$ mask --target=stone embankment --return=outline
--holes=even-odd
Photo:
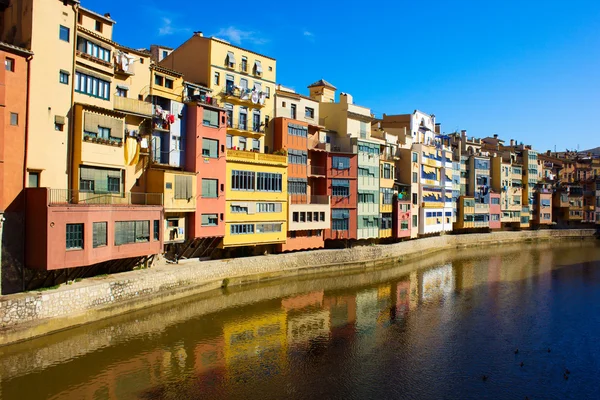
[[[592,229],[572,230],[551,230],[512,232],[498,232],[486,234],[450,235],[420,239],[387,245],[374,245],[335,250],[319,250],[284,254],[199,262],[194,260],[187,260],[177,265],[163,263],[150,269],[134,271],[90,279],[42,292],[30,292],[0,297],[0,345],[8,344],[131,311],[219,288],[226,277],[233,284],[325,271],[369,268],[395,261],[404,261],[443,250],[529,241],[594,239],[596,231]]]

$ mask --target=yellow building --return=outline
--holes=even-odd
[[[472,228],[475,228],[475,223],[474,219],[475,211],[475,200],[473,196],[460,196],[458,200],[457,215],[456,221],[453,226],[453,230],[460,230]]]
[[[287,156],[249,152],[229,149],[227,153],[226,175],[226,231],[222,246],[227,247],[263,245],[285,243],[287,234]]]
[[[276,74],[276,60],[252,51],[238,47],[218,38],[203,36],[201,32],[195,34],[161,61],[159,65],[181,72],[186,80],[210,88],[221,106],[225,108],[228,115],[227,148],[265,152],[265,128],[273,117]]]

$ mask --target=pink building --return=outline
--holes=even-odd
[[[495,193],[491,192],[490,195],[490,215],[489,228],[492,230],[501,229],[501,217],[502,213],[501,209],[500,200],[501,195],[499,193]]]
[[[63,190],[43,188],[26,188],[26,244],[25,263],[27,267],[40,270],[53,270],[88,266],[108,261],[130,258],[141,258],[160,253],[163,247],[163,239],[160,235],[163,217],[162,194],[128,193],[120,194],[94,195],[93,200],[87,197],[87,193],[71,190]]]
[[[196,173],[198,196],[196,211],[190,218],[189,237],[198,239],[213,238],[222,238],[225,234],[225,222],[224,218],[226,205],[225,191],[226,177],[226,159],[225,155],[227,138],[226,133],[227,128],[226,111],[218,106],[201,102],[191,102],[186,104],[186,130],[187,134],[186,149],[186,170]]]
[[[393,238],[410,238],[411,234],[411,202],[410,185],[401,185],[403,190],[396,196],[394,204],[393,215]]]

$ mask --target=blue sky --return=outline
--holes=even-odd
[[[246,1],[202,2],[195,0],[164,1],[126,2],[114,0],[82,0],[83,6],[100,13],[110,12],[116,23],[113,40],[132,47],[148,47],[153,42],[176,48],[195,31],[203,31],[205,35],[221,37],[243,47],[277,58],[277,81],[307,95],[306,86],[323,77],[342,91],[352,94],[356,104],[370,107],[377,117],[383,114],[409,113],[416,109],[435,114],[445,133],[466,128],[469,135],[483,137],[496,133],[506,140],[513,138],[533,145],[537,150],[575,148],[585,149],[600,146],[600,0],[495,1],[434,0],[381,2],[330,2],[307,0],[300,2],[260,2],[256,8]]]

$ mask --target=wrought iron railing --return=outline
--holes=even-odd
[[[163,193],[157,193],[127,192],[121,193],[112,193],[114,192],[100,193],[90,192],[78,190],[60,189],[49,189],[48,205],[53,205],[142,205],[163,205]]]

